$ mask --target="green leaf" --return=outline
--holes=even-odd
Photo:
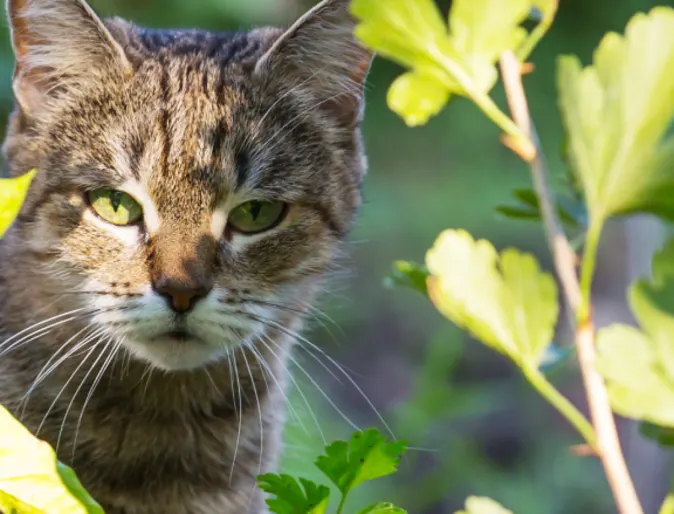
[[[390,503],[379,503],[368,507],[360,511],[359,514],[406,514],[406,511],[397,507]]]
[[[448,26],[444,21],[433,0],[386,0],[352,0],[351,12],[360,21],[355,30],[356,37],[380,55],[392,60],[411,70],[394,82],[388,94],[388,105],[411,126],[421,125],[443,108],[453,93],[475,99],[480,96],[484,105],[485,96],[495,84],[498,74],[495,65],[501,53],[507,49],[516,50],[535,44],[521,25],[533,6],[550,2],[527,0],[454,0]],[[538,26],[538,30],[549,21],[546,17]],[[552,12],[545,7],[546,14]]]
[[[328,487],[300,478],[299,482],[291,476],[286,474],[274,474],[270,473],[258,476],[258,482],[260,489],[276,496],[265,500],[271,512],[278,514],[325,514],[328,504],[330,491]]]
[[[498,75],[495,65],[501,53],[507,49],[516,50],[525,40],[528,34],[520,24],[527,19],[532,6],[531,0],[510,0],[506,2],[502,0],[455,0],[452,5],[449,21],[450,31],[454,48],[465,60],[469,74],[473,79],[479,91],[488,92],[496,82]]]
[[[508,206],[500,206],[496,207],[496,211],[509,218],[529,220],[540,220],[541,216],[538,199],[535,193],[532,189],[516,189],[512,193],[520,203],[516,205]],[[571,228],[587,227],[587,215],[584,203],[581,201],[561,195],[556,197],[558,213],[561,221]]]
[[[541,220],[540,212],[526,207],[512,206],[508,206],[504,205],[502,206],[498,206],[494,209],[502,215],[507,218],[515,219],[519,220],[536,221]]]
[[[38,170],[33,170],[21,176],[14,178],[0,178],[0,238],[3,236],[18,214],[32,180]]]
[[[465,510],[459,511],[455,514],[513,514],[511,510],[506,509],[497,502],[487,497],[480,497],[472,496],[466,499]]]
[[[407,125],[411,127],[422,125],[428,122],[431,117],[439,113],[449,100],[450,92],[447,88],[434,78],[425,76],[418,72],[409,72],[400,76],[393,82],[388,91],[387,96],[388,105],[391,110],[403,118]]]
[[[600,331],[597,338],[597,368],[606,379],[610,400],[615,411],[624,416],[642,420],[667,427],[674,427],[674,276],[671,265],[674,255],[674,244],[670,241],[653,257],[653,280],[640,279],[630,286],[628,297],[631,309],[642,330],[624,325],[614,325]]]
[[[424,267],[412,262],[404,261],[396,261],[393,266],[393,270],[386,280],[386,284],[390,286],[399,286],[408,287],[422,293],[425,297],[427,295],[426,280],[429,275],[428,270]]]
[[[359,431],[354,433],[348,443],[344,441],[337,441],[326,447],[326,455],[320,456],[316,461],[316,465],[340,490],[345,495],[359,484],[395,473],[401,457],[406,449],[406,441],[387,442],[386,438],[377,429],[369,429],[363,432]]]
[[[641,422],[639,425],[639,431],[641,435],[656,442],[661,446],[672,447],[674,446],[674,428],[663,427],[647,422]]]
[[[4,408],[0,406],[0,511],[17,512],[17,514],[32,514],[39,511],[48,514],[103,514],[102,508],[88,495],[71,469],[57,462],[54,450],[46,443],[37,439]]]
[[[476,241],[465,230],[444,230],[426,255],[426,263],[431,273],[428,282],[429,295],[438,310],[455,324],[469,332],[484,343],[509,357],[519,365],[537,366],[541,361],[547,347],[551,343],[558,314],[557,286],[552,276],[541,271],[534,256],[511,249],[506,249],[499,255],[491,244],[485,240]]]
[[[648,15],[638,13],[629,22],[624,36],[613,33],[606,35],[595,52],[592,66],[582,68],[579,60],[572,56],[561,57],[558,62],[558,85],[560,92],[560,106],[568,136],[569,160],[582,185],[591,216],[600,222],[613,215],[641,212],[649,212],[674,220],[674,205],[670,200],[674,194],[674,175],[672,171],[674,152],[674,140],[663,144],[662,140],[674,116],[674,9],[656,6]]]

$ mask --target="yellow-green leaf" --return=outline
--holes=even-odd
[[[0,178],[0,236],[1,238],[10,226],[19,212],[31,182],[36,173],[36,169],[31,171],[21,176],[14,178]]]
[[[568,56],[560,58],[558,64],[558,84],[560,92],[560,105],[569,140],[568,151],[571,164],[583,187],[591,216],[599,222],[610,216],[641,211],[652,212],[674,220],[674,208],[670,199],[674,194],[673,163],[674,151],[673,142],[662,146],[662,140],[674,116],[674,8],[656,7],[647,14],[638,14],[629,21],[624,36],[613,33],[606,35],[595,52],[592,65],[583,68],[577,58]]]
[[[598,354],[597,367],[607,381],[610,400],[615,411],[624,416],[674,428],[674,268],[670,265],[674,260],[674,240],[670,242],[653,257],[653,280],[640,279],[631,285],[628,296],[630,306],[642,330],[627,325],[614,325],[600,331],[597,340]]]
[[[532,5],[532,0],[510,0],[506,2],[502,0],[454,0],[449,19],[451,38],[454,48],[464,59],[468,67],[469,73],[474,79],[478,89],[484,92],[489,91],[495,83],[498,75],[495,64],[504,50],[516,50],[526,40],[527,32],[520,25],[527,18]]]
[[[433,0],[352,0],[351,12],[359,21],[354,33],[362,42],[382,56],[390,59],[412,70],[412,75],[405,75],[393,84],[393,91],[389,93],[389,105],[411,125],[418,125],[426,122],[430,116],[440,111],[453,93],[480,100],[480,106],[489,103],[485,97],[497,80],[496,61],[504,50],[518,50],[527,42],[532,42],[520,24],[526,19],[531,8],[545,0],[455,0],[450,16],[449,25],[445,23]]]
[[[456,512],[455,514],[513,514],[511,510],[506,509],[497,502],[487,497],[480,497],[472,496],[466,499],[465,510]]]
[[[0,512],[4,510],[18,514],[32,514],[39,512],[46,514],[103,514],[103,510],[86,492],[72,470],[57,461],[54,450],[45,442],[38,440],[5,409],[0,406]]]
[[[533,256],[513,249],[506,249],[499,255],[491,244],[485,240],[476,241],[464,230],[445,230],[438,238],[426,256],[426,264],[431,274],[428,280],[429,296],[438,310],[450,320],[486,344],[509,357],[519,365],[538,366],[552,338],[558,314],[557,286],[552,276],[540,270],[538,263]]]
[[[440,112],[449,99],[450,91],[440,82],[430,77],[424,76],[416,72],[408,72],[398,77],[390,86],[387,96],[387,101],[390,109],[402,117],[408,126],[412,127],[425,124],[429,118]]]

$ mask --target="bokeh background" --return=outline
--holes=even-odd
[[[289,418],[284,470],[323,481],[311,464],[326,440],[348,437],[352,423],[360,427],[376,426],[384,430],[382,417],[396,437],[407,439],[412,447],[395,477],[383,479],[355,494],[346,509],[350,513],[375,500],[390,500],[414,514],[451,513],[461,507],[466,494],[493,496],[517,514],[599,514],[616,512],[598,460],[573,456],[571,446],[581,441],[572,430],[527,384],[506,361],[444,321],[427,300],[414,292],[385,287],[384,279],[396,259],[420,261],[441,229],[461,227],[494,242],[497,247],[514,246],[536,253],[547,268],[551,268],[541,229],[537,224],[500,219],[493,208],[508,201],[512,188],[528,186],[528,170],[499,143],[499,131],[468,101],[456,100],[426,127],[410,129],[386,107],[386,87],[402,71],[395,65],[377,58],[368,83],[365,137],[371,167],[365,190],[367,200],[350,243],[351,259],[343,265],[348,272],[325,294],[321,309],[326,313],[309,328],[306,337],[327,352],[321,363],[305,352],[298,352],[297,385]],[[556,104],[555,59],[558,54],[577,53],[586,64],[602,35],[610,30],[622,31],[630,15],[657,5],[649,0],[563,0],[553,28],[532,57],[537,69],[525,79],[532,110],[554,174],[561,177],[560,145],[562,130]],[[119,15],[152,27],[199,27],[216,30],[245,29],[255,25],[288,24],[314,2],[310,0],[96,0],[91,3],[102,15]],[[662,228],[646,218],[614,223],[603,240],[596,293],[598,323],[630,319],[623,292],[629,279],[648,270],[649,254],[662,238]],[[668,485],[670,458],[640,437],[634,425],[623,420],[620,425],[628,460],[648,514],[655,513]],[[11,108],[11,74],[13,62],[4,25],[0,49],[0,111],[4,120]],[[553,379],[582,410],[586,410],[578,370],[572,365]],[[558,344],[568,344],[568,332],[560,326]],[[331,359],[343,365],[355,383],[336,369]],[[503,106],[503,92],[497,88],[494,95]],[[439,7],[446,12],[451,2],[442,0]]]

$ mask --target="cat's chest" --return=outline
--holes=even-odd
[[[255,476],[266,467],[258,423],[252,423],[244,409],[242,418],[236,413],[215,410],[208,414],[193,412],[176,417],[157,414],[129,412],[106,416],[99,420],[89,419],[88,423],[97,423],[89,433],[96,435],[80,437],[75,446],[75,458],[72,463],[85,486],[100,497],[123,505],[126,509],[118,512],[150,512],[137,506],[165,504],[163,514],[182,513],[195,514],[199,512],[225,514],[229,512],[225,506],[231,504],[233,512],[243,512],[244,503],[255,497]],[[220,505],[219,510],[209,508],[210,503]],[[166,498],[172,498],[170,505],[164,503]]]

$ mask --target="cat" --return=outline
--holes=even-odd
[[[59,459],[75,468],[84,486],[109,514],[234,514],[267,512],[263,495],[255,486],[256,474],[274,470],[279,460],[291,348],[326,275],[341,252],[359,207],[366,163],[361,135],[365,83],[373,55],[356,41],[348,0],[323,0],[288,29],[260,28],[244,33],[146,29],[119,18],[102,19],[82,0],[8,0],[7,10],[16,65],[13,79],[14,105],[3,150],[10,177],[38,169],[18,219],[0,243],[0,401],[34,433],[56,447]]]

